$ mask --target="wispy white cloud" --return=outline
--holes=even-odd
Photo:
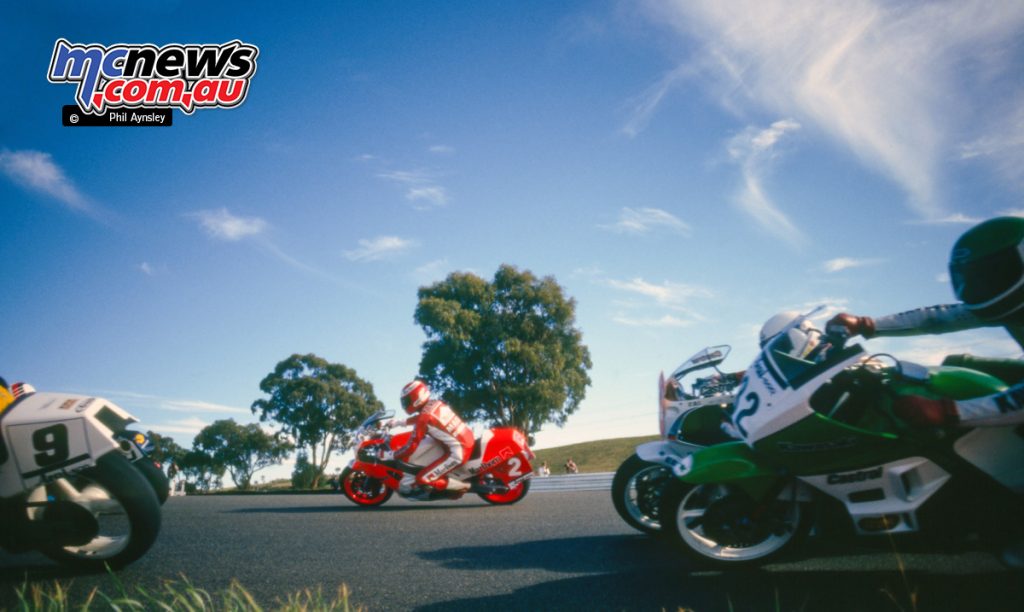
[[[1017,43],[1024,25],[1024,3],[995,0],[894,3],[876,0],[824,3],[777,0],[678,0],[674,2],[649,2],[645,5],[653,20],[671,27],[691,41],[697,41],[699,51],[686,63],[697,68],[702,84],[728,108],[789,116],[816,128],[853,152],[864,164],[891,178],[907,192],[910,205],[921,217],[943,217],[943,204],[938,196],[942,164],[956,157],[958,142],[969,142],[960,148],[960,158],[995,158],[1018,178],[1024,176],[1024,106],[1020,104],[1022,86],[1015,76],[1019,73],[1018,54],[1006,50]]]
[[[428,152],[439,155],[450,155],[455,153],[454,147],[448,145],[438,144],[429,147]]]
[[[405,198],[414,204],[417,209],[423,210],[446,205],[449,199],[446,189],[438,183],[433,173],[425,170],[419,169],[415,170],[395,170],[379,173],[378,177],[407,186]]]
[[[399,183],[416,185],[434,182],[433,174],[425,170],[419,169],[415,170],[392,170],[379,173],[376,175],[380,178]]]
[[[639,318],[620,315],[613,317],[613,321],[620,324],[632,327],[676,328],[681,328],[693,325],[696,321],[683,319],[675,316],[666,314],[660,317],[652,318]]]
[[[154,424],[148,428],[161,434],[165,435],[169,433],[174,434],[178,434],[197,435],[200,431],[211,423],[195,417],[178,420],[163,423]]]
[[[49,153],[30,150],[12,151],[0,148],[0,169],[9,179],[25,188],[55,199],[68,208],[77,212],[88,213],[95,212],[93,206],[66,175],[62,168],[55,163]]]
[[[132,407],[141,406],[153,409],[181,412],[194,412],[252,414],[249,409],[193,399],[172,398],[123,390],[99,390],[97,394]]]
[[[186,400],[162,399],[161,406],[165,409],[170,411],[185,412],[195,412],[251,414],[249,409],[242,408],[209,402],[198,400]]]
[[[692,76],[693,70],[687,66],[680,66],[668,72],[655,83],[628,103],[630,117],[621,130],[624,134],[631,138],[636,136],[645,129],[660,104],[670,91],[684,81],[686,77]]]
[[[446,191],[443,187],[432,185],[433,186],[411,187],[406,193],[406,199],[415,202],[424,202],[436,206],[442,206],[448,203],[448,196]]]
[[[199,220],[200,225],[209,236],[217,239],[229,241],[236,241],[263,234],[269,227],[266,221],[258,217],[245,217],[232,214],[225,207],[217,210],[200,210],[190,215]]]
[[[1007,216],[1024,217],[1024,209],[1005,209],[1007,210],[1000,211],[999,214],[1001,216]]]
[[[991,329],[940,335],[893,338],[881,338],[869,341],[867,345],[872,352],[885,352],[895,355],[901,359],[927,365],[938,365],[947,355],[968,353],[977,355],[982,354],[993,357],[1016,358],[1021,357],[1021,350],[1018,344],[1002,331]]]
[[[417,245],[414,241],[395,236],[380,236],[372,239],[362,239],[358,241],[359,247],[356,249],[345,251],[343,256],[352,261],[375,261],[395,256]]]
[[[636,209],[624,207],[617,222],[609,225],[600,225],[601,228],[620,233],[637,234],[644,234],[658,230],[663,230],[683,235],[689,236],[691,231],[690,226],[674,215],[666,211],[655,208],[644,208]]]
[[[960,156],[961,160],[980,161],[991,163],[1007,179],[1018,188],[1024,188],[1024,104],[1020,104],[1024,96],[1024,86],[1017,81],[1016,89],[999,96],[992,96],[992,100],[1002,100],[1003,108],[996,112],[986,114],[992,117],[983,122],[983,133],[960,147]]]
[[[447,259],[437,259],[428,262],[417,267],[412,273],[413,279],[420,284],[426,284],[442,280],[446,277],[451,267]]]
[[[773,169],[773,165],[779,154],[777,149],[784,136],[800,129],[800,125],[793,119],[782,119],[763,129],[749,127],[729,140],[727,147],[729,156],[741,169],[741,186],[736,200],[741,209],[750,216],[765,230],[793,246],[801,246],[806,239],[803,233],[775,203],[766,192],[764,185],[765,179]]]
[[[638,277],[626,280],[604,278],[600,270],[590,269],[580,269],[574,275],[589,277],[591,281],[631,296],[631,299],[616,301],[621,310],[612,315],[612,321],[619,324],[634,327],[684,327],[705,320],[702,316],[689,307],[689,302],[694,299],[713,297],[713,293],[708,289],[698,286],[668,281],[653,283]]]
[[[883,259],[871,258],[859,258],[842,257],[829,260],[823,263],[821,269],[827,273],[836,273],[848,269],[856,268],[880,264],[884,261]]]
[[[626,281],[610,279],[605,282],[608,286],[618,290],[650,298],[660,305],[668,307],[682,307],[693,298],[708,298],[713,297],[713,293],[708,289],[697,286],[667,281],[657,284],[648,282],[639,277]]]
[[[254,216],[241,216],[233,214],[225,208],[214,210],[203,210],[185,215],[197,220],[201,229],[211,238],[228,242],[248,242],[296,270],[336,283],[359,290],[364,289],[352,285],[346,281],[300,260],[282,249],[270,237],[272,226],[262,218]]]
[[[983,220],[982,218],[969,216],[962,213],[954,213],[945,216],[913,220],[908,223],[923,225],[971,225],[979,223]]]

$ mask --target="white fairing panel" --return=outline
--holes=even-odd
[[[844,503],[858,532],[869,533],[861,528],[860,521],[873,518],[899,516],[899,522],[885,531],[890,533],[911,532],[919,530],[917,511],[933,494],[949,481],[951,475],[931,461],[920,457],[911,457],[875,467],[846,472],[804,477],[799,479]]]
[[[775,363],[766,358],[763,352],[747,371],[736,396],[735,405],[732,415],[733,424],[751,446],[760,440],[778,432],[814,414],[810,401],[811,395],[822,385],[844,369],[862,360],[863,356],[858,353],[838,363],[800,384],[799,388],[793,388],[790,380]]]
[[[991,476],[1008,488],[1019,493],[1024,493],[1024,439],[1015,431],[1016,427],[979,427],[959,438],[954,444],[954,450],[963,458]]]
[[[54,393],[35,393],[14,404],[4,415],[0,424],[8,458],[0,465],[0,497],[10,497],[54,479],[94,465],[96,458],[119,447],[112,437],[113,432],[96,417],[103,410],[105,416],[113,416],[124,422],[135,422],[133,417],[105,399]]]

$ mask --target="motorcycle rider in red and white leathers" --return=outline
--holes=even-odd
[[[396,423],[415,427],[405,447],[394,451],[394,457],[415,465],[422,465],[435,455],[439,445],[443,451],[440,457],[432,461],[416,474],[406,474],[399,483],[399,493],[414,497],[430,495],[430,487],[436,490],[465,491],[471,488],[469,484],[445,475],[469,459],[474,446],[474,436],[472,431],[455,412],[445,402],[431,398],[429,389],[423,381],[415,380],[404,387],[401,394],[401,403],[404,410],[411,415],[407,420]]]
[[[852,335],[860,334],[865,337],[939,334],[990,326],[1003,326],[1024,350],[1024,217],[998,217],[979,224],[960,237],[953,247],[949,263],[950,277],[959,303],[932,306],[877,318],[840,313],[828,321],[827,328],[840,327]],[[950,355],[943,364],[967,367],[988,372],[1012,386],[1004,392],[984,397],[957,401],[910,396],[901,398],[893,408],[902,418],[915,425],[1003,425],[1024,422],[1024,361],[980,358],[968,355]]]

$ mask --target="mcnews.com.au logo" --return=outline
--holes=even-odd
[[[256,70],[259,48],[236,40],[221,44],[171,44],[160,47],[150,44],[117,44],[109,46],[94,44],[73,44],[63,38],[55,42],[47,79],[51,82],[77,84],[76,105],[66,105],[63,110],[63,125],[171,125],[171,111],[176,108],[190,116],[198,108],[233,108],[242,104],[247,96],[250,82]]]

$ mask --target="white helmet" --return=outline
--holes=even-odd
[[[806,358],[819,344],[821,340],[821,332],[813,327],[810,321],[805,319],[797,326],[786,329],[801,313],[794,311],[785,311],[775,315],[765,322],[760,331],[759,342],[761,349],[767,343],[785,330],[788,341],[788,347],[778,347],[792,357],[799,358]]]

